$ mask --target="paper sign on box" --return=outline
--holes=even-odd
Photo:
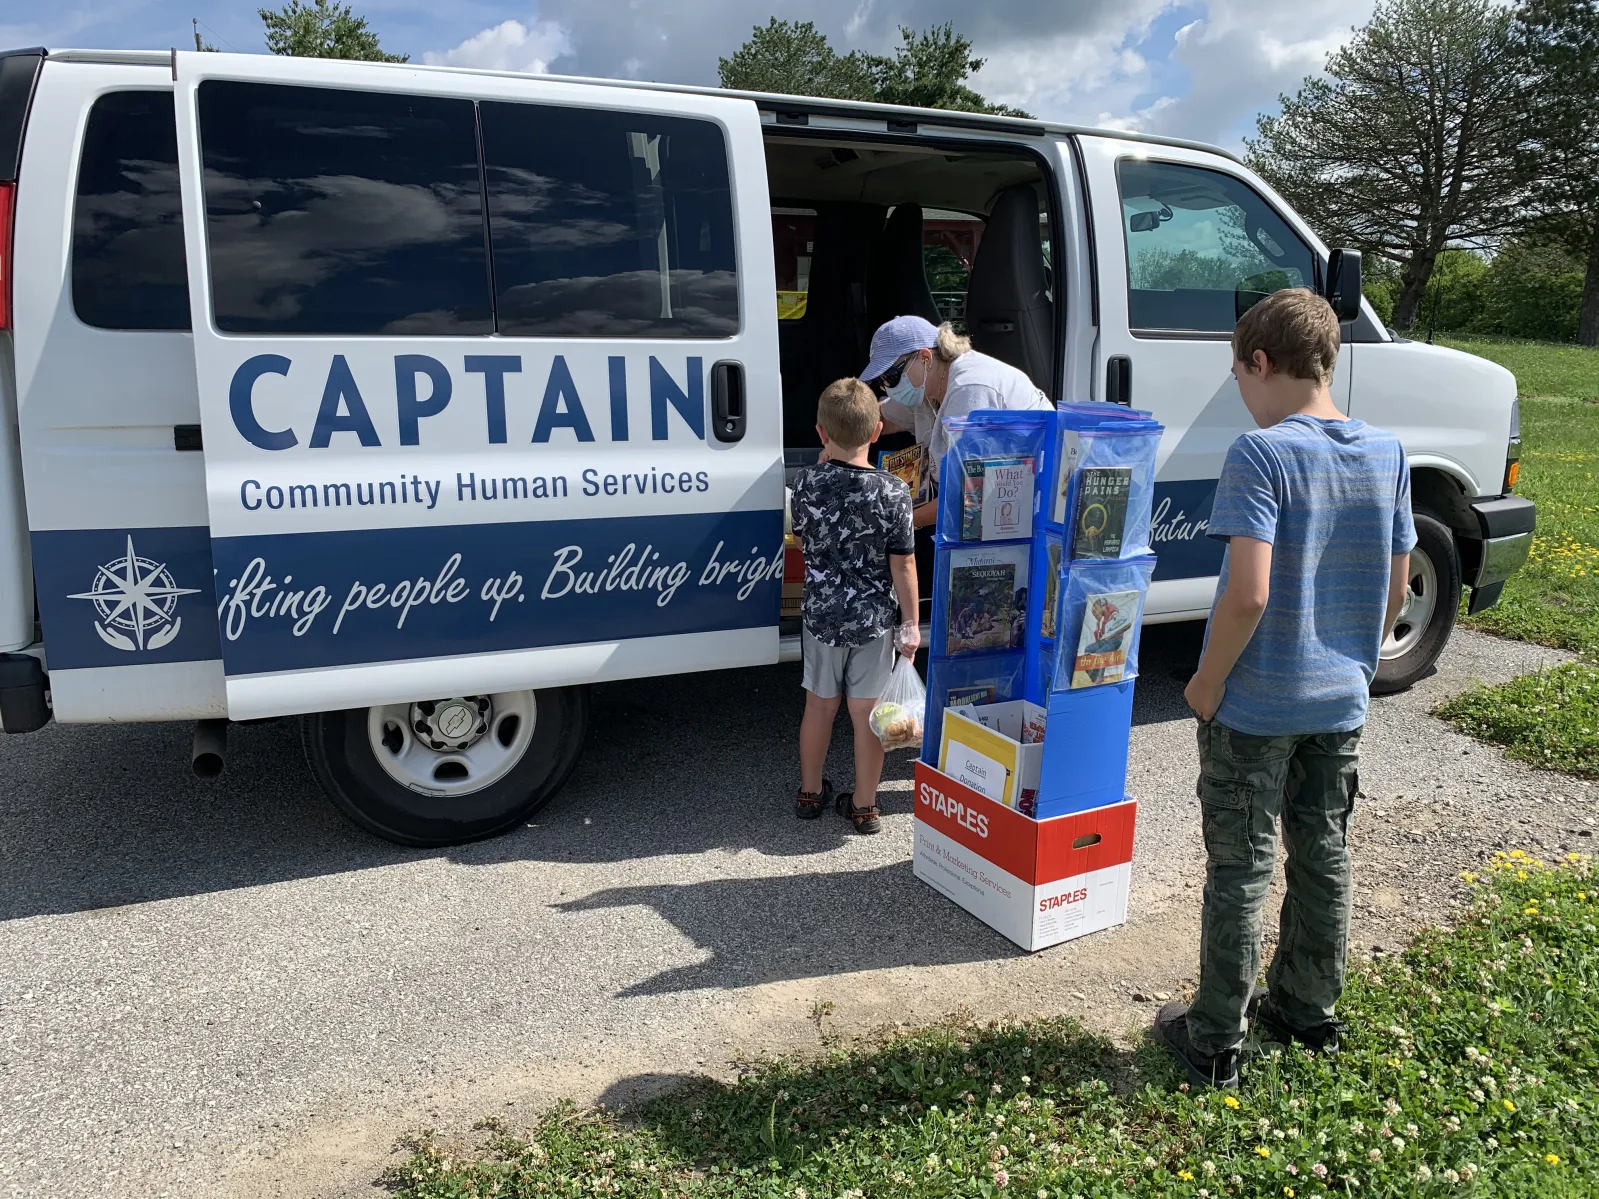
[[[1046,709],[1025,699],[999,703],[945,709],[939,758],[940,770],[993,800],[1031,815],[1038,787]],[[1004,771],[996,786],[990,783],[994,764]]]
[[[916,763],[914,874],[1025,950],[1034,951],[1126,922],[1137,803],[1133,800],[1038,822],[991,800],[922,762]]]

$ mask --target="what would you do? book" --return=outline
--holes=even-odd
[[[945,652],[952,655],[982,650],[1010,649],[1023,644],[1029,553],[1028,544],[990,547],[955,548],[949,551],[950,572]]]
[[[1025,538],[1031,535],[1034,503],[1034,458],[1030,455],[967,458],[962,463],[964,473],[962,503],[961,540],[966,541],[989,541]]]

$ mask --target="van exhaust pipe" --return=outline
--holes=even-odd
[[[203,779],[214,779],[224,771],[227,733],[229,722],[225,719],[203,719],[196,723],[192,747],[192,768],[195,775]]]

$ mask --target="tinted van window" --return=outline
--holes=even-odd
[[[79,168],[74,207],[71,274],[73,305],[80,320],[92,326],[120,330],[185,330],[190,324],[176,144],[174,101],[171,92],[125,91],[98,97],[89,114]]]
[[[1221,172],[1179,164],[1126,159],[1118,167],[1128,259],[1131,326],[1136,329],[1229,335],[1243,312],[1270,293],[1285,288],[1313,286],[1314,260],[1310,249],[1275,210],[1243,180]]]
[[[463,335],[491,333],[493,326],[473,105],[469,100],[208,80],[199,86],[198,103],[215,320],[220,330],[239,333]]]
[[[512,103],[480,103],[499,331],[508,335],[722,337],[737,333],[739,317],[733,218],[725,141],[718,125],[700,120]]]

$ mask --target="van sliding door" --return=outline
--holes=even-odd
[[[209,54],[176,55],[179,152],[211,535],[230,716],[240,718],[775,662],[782,567],[782,445],[769,210],[758,114],[748,101],[339,62]]]

